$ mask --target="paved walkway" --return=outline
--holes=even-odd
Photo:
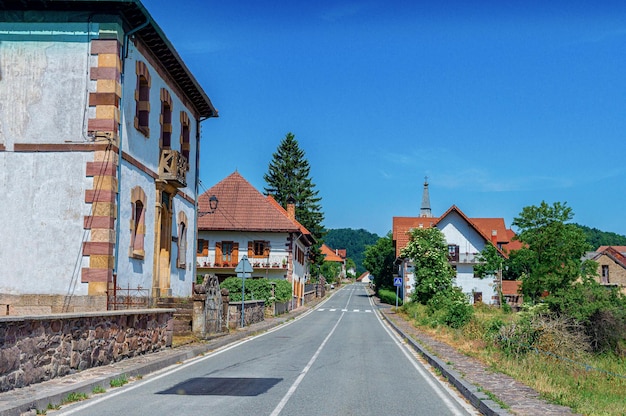
[[[110,381],[122,377],[139,377],[196,357],[285,323],[308,311],[323,300],[319,300],[280,317],[270,318],[264,321],[213,339],[169,349],[159,352],[121,361],[110,365],[89,369],[78,373],[7,392],[0,393],[0,416],[36,415],[35,409],[46,409],[48,405],[61,403],[70,393],[84,393],[91,396],[95,386],[110,389]],[[539,398],[537,392],[505,375],[491,372],[481,363],[457,352],[450,347],[434,340],[418,330],[400,316],[393,313],[389,306],[376,302],[378,309],[386,320],[428,361],[442,372],[455,387],[485,415],[573,415],[569,408],[549,404]],[[506,411],[487,396],[481,388],[492,393],[509,407]],[[427,345],[432,354],[424,349],[423,345]]]

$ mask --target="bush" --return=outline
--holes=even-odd
[[[271,282],[275,283],[275,297],[277,302],[285,302],[291,300],[293,294],[292,287],[292,283],[286,280],[274,280]]]
[[[264,278],[259,279],[246,279],[245,284],[245,300],[264,300],[266,305],[272,304],[275,300],[279,302],[284,302],[290,300],[292,295],[292,289],[291,282],[284,280],[271,280]],[[229,289],[230,302],[241,302],[242,278],[231,277],[224,280],[219,287]],[[275,283],[275,294],[272,296],[273,283]]]
[[[446,325],[455,328],[461,328],[469,322],[473,314],[473,307],[467,301],[466,297],[459,288],[453,288],[450,290],[438,293],[428,301],[427,305],[433,318],[437,323]]]
[[[396,297],[397,299],[399,307],[403,303],[401,298],[397,297],[396,296],[396,292],[388,289],[384,289],[382,288],[378,290],[378,296],[381,302],[392,305],[396,305]]]

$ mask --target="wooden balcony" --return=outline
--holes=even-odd
[[[168,181],[168,182],[177,187],[182,188],[187,186],[186,179],[186,173],[188,169],[188,160],[180,152],[175,150],[163,149],[161,152],[159,167],[159,179]]]

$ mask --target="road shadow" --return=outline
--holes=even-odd
[[[232,378],[210,377],[202,377],[198,378],[192,378],[157,393],[158,394],[191,395],[192,396],[202,395],[213,396],[257,396],[266,392],[283,379],[277,378]]]

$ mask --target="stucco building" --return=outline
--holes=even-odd
[[[4,191],[0,220],[2,235],[0,242],[0,305],[7,314],[40,313],[114,308],[117,300],[105,294],[148,299],[165,296],[186,296],[191,294],[195,263],[194,258],[200,121],[218,115],[210,100],[144,6],[137,0],[103,1],[4,1],[0,16],[0,188]]]
[[[251,278],[286,279],[293,283],[294,306],[300,306],[304,300],[305,284],[309,276],[309,249],[316,242],[311,233],[295,219],[295,205],[291,204],[285,209],[270,196],[264,196],[236,171],[210,188],[199,197],[198,239],[196,259],[198,274],[213,273],[222,281],[226,278],[236,275],[235,268],[246,255],[253,269]]]

